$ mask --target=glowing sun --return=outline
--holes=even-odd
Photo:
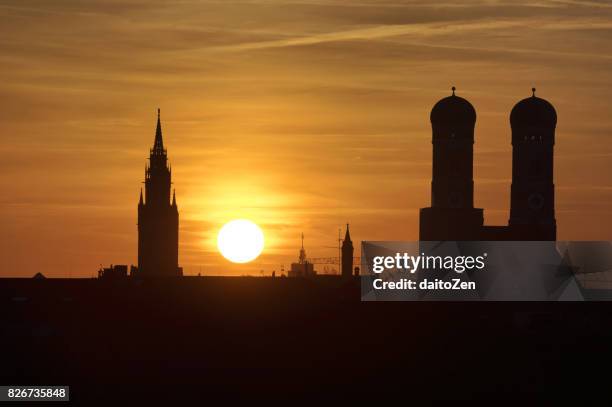
[[[225,224],[218,233],[217,244],[219,250],[224,257],[234,263],[245,263],[253,260],[259,256],[264,247],[264,235],[261,229],[254,223],[248,220],[241,219],[237,220],[233,220]]]

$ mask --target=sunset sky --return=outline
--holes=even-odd
[[[417,240],[419,208],[430,204],[431,156],[430,108],[454,86],[477,110],[475,157],[475,206],[485,208],[486,224],[508,223],[511,164],[509,113],[514,103],[530,95],[532,86],[556,107],[559,116],[555,152],[556,211],[559,240],[612,240],[612,4],[594,1],[407,1],[310,0],[194,1],[123,0],[109,1],[0,1],[0,190],[1,259],[0,276],[30,276],[39,271],[48,276],[92,277],[101,264],[136,264],[137,247],[136,209],[148,151],[153,142],[157,107],[161,108],[162,125],[180,212],[180,263],[188,274],[268,274],[297,259],[302,231],[307,253],[314,257],[336,256],[338,228],[349,222],[356,246],[363,240]],[[248,218],[261,225],[266,237],[265,253],[252,263],[234,266],[218,254],[215,242],[219,227],[234,218]]]

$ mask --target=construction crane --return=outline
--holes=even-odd
[[[302,243],[299,259],[299,264],[307,263],[315,265],[337,265],[338,267],[337,273],[341,272],[340,271],[342,258],[342,242],[343,242],[341,233],[342,231],[340,227],[338,230],[338,257],[307,257],[304,248],[304,234],[301,235]],[[353,257],[353,265],[360,265],[361,259],[360,257]],[[337,248],[330,246],[322,246],[325,248]],[[281,266],[281,270],[285,270],[283,266]]]
[[[314,264],[340,265],[341,263],[340,258],[336,257],[321,257],[317,258],[308,258],[308,262]],[[361,258],[359,257],[353,257],[353,264],[357,264],[356,265],[360,264]]]

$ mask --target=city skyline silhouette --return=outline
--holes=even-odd
[[[0,129],[0,226],[0,336],[4,349],[0,372],[0,402],[19,386],[66,386],[73,405],[134,405],[287,404],[430,404],[600,405],[610,398],[608,378],[600,373],[610,351],[612,316],[612,114],[612,3],[598,0],[350,0],[167,1],[163,0],[0,0]]]
[[[7,1],[0,9],[6,23],[6,39],[1,44],[4,80],[0,111],[3,123],[0,216],[7,238],[0,255],[9,260],[0,267],[0,275],[29,277],[39,272],[51,277],[91,277],[101,264],[137,264],[138,241],[133,203],[141,188],[143,151],[150,147],[155,107],[163,108],[166,145],[171,146],[174,180],[180,207],[181,248],[179,262],[186,274],[256,275],[289,266],[295,259],[302,231],[308,238],[308,252],[317,257],[337,257],[337,231],[349,222],[354,243],[365,239],[418,240],[420,209],[430,201],[431,149],[430,108],[454,86],[478,111],[474,152],[474,207],[485,208],[485,225],[507,225],[509,215],[512,149],[508,114],[517,101],[530,95],[531,87],[554,104],[559,114],[555,152],[555,211],[558,240],[608,240],[612,226],[609,128],[610,44],[604,34],[610,25],[612,9],[596,4],[526,3],[495,6],[477,0],[458,5],[415,3],[287,4],[278,8],[255,1],[236,9],[224,4],[183,4],[170,10],[158,1],[145,4],[128,1],[112,6],[97,2],[77,5],[61,1],[31,7]],[[239,267],[225,260],[216,249],[216,234],[224,223],[235,218],[253,219],[266,233],[266,251],[254,262]]]

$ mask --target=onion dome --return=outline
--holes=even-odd
[[[476,112],[472,104],[465,99],[455,95],[455,88],[453,85],[452,90],[452,95],[442,99],[436,103],[431,111],[430,118],[432,124],[455,125],[471,125],[473,126],[476,120]]]
[[[535,96],[536,89],[532,87],[532,96],[524,99],[518,102],[511,111],[510,118],[511,127],[546,127],[555,128],[557,120],[557,115],[553,105],[544,99]]]

